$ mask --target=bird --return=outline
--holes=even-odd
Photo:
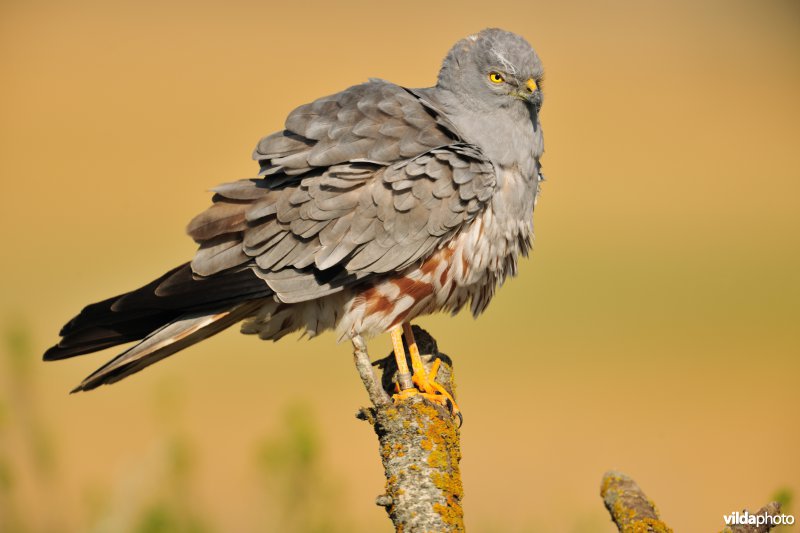
[[[242,332],[275,341],[295,331],[312,337],[330,329],[342,340],[357,342],[389,332],[399,368],[396,401],[417,393],[458,410],[455,401],[422,364],[411,329],[413,319],[440,311],[455,314],[467,306],[476,318],[486,309],[500,284],[517,273],[518,261],[532,250],[533,213],[543,179],[540,160],[544,150],[541,122],[543,66],[536,52],[521,35],[490,27],[459,40],[446,54],[434,86],[414,89],[375,78],[293,109],[286,118],[284,128],[260,140],[252,154],[260,169],[254,177],[226,183],[213,189],[212,204],[188,223],[187,233],[200,245],[193,258],[138,289],[87,306],[61,329],[59,342],[44,353],[43,360],[60,360],[131,342],[137,342],[84,379],[72,392],[88,391],[117,381],[240,322]],[[403,342],[408,348],[413,374],[408,368]]]

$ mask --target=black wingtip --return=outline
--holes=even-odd
[[[71,346],[62,346],[61,343],[54,345],[44,352],[42,357],[43,361],[54,361],[61,360],[101,350],[120,343],[116,341],[110,342],[99,342],[91,344],[87,342],[85,345]]]
[[[82,392],[87,392],[97,388],[98,386],[103,384],[103,382],[92,382],[92,378],[95,374],[94,373],[86,378],[69,392],[70,395]]]
[[[42,357],[42,361],[51,361],[58,360],[64,358],[59,354],[60,350],[59,345],[54,345],[45,351]]]

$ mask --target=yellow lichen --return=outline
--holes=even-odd
[[[614,517],[619,521],[627,521],[633,519],[636,515],[635,510],[631,509],[625,507],[621,500],[617,499],[614,503],[612,507],[612,512]]]
[[[437,448],[429,453],[428,459],[428,463],[432,468],[441,469],[447,468],[448,464],[448,457],[445,451]]]
[[[391,448],[389,444],[387,443],[388,444],[384,444],[381,448],[381,455],[384,459],[385,460],[389,459],[391,456]]]
[[[436,513],[440,515],[444,523],[448,525],[448,531],[464,531],[463,516],[463,511],[460,506],[455,506],[445,505],[438,503],[434,503],[433,508]]]
[[[673,533],[673,530],[660,520],[651,518],[646,518],[634,521],[629,523],[623,524],[620,530],[621,533]]]
[[[608,473],[603,479],[601,486],[601,495],[609,507],[614,520],[618,524],[621,533],[672,533],[671,529],[662,521],[656,518],[637,518],[637,513],[635,509],[627,507],[621,497],[624,493],[620,485],[628,479],[616,473]],[[657,517],[658,513],[656,506],[651,500],[646,500]]]
[[[622,480],[620,477],[614,474],[607,474],[603,479],[601,487],[601,497],[605,498],[608,492],[612,485]]]
[[[433,471],[430,476],[433,483],[441,493],[441,500],[433,505],[433,509],[447,526],[447,531],[464,531],[461,501],[463,497],[463,487],[461,483],[459,470],[460,450],[457,431],[452,420],[442,416],[441,410],[426,401],[410,399],[397,404],[400,409],[395,408],[386,409],[387,418],[394,419],[402,414],[403,418],[402,425],[405,430],[410,430],[408,437],[413,438],[421,449],[427,451],[426,463]],[[406,450],[402,445],[393,443],[382,446],[381,451],[385,462],[395,457],[402,456]],[[399,495],[403,494],[403,490],[398,487],[398,479],[394,475],[387,480],[387,493],[396,502]],[[422,465],[410,464],[401,476],[423,469]],[[392,514],[394,505],[387,510]]]

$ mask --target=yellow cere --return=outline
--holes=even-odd
[[[530,92],[534,92],[536,91],[538,87],[536,82],[533,78],[529,78],[526,83],[527,87],[530,91]]]

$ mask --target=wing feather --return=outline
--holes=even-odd
[[[214,205],[191,222],[189,232],[202,245],[191,266],[205,276],[247,263],[282,301],[293,302],[317,298],[368,278],[403,270],[441,247],[488,205],[496,185],[494,167],[476,146],[464,142],[442,112],[418,94],[381,80],[373,80],[297,108],[286,120],[286,130],[261,139],[253,155],[261,165],[260,178],[217,186]]]

